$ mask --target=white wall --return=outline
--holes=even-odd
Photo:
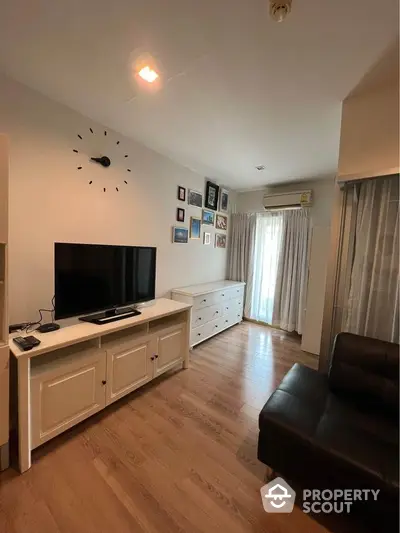
[[[201,241],[192,241],[187,244],[173,244],[171,239],[177,206],[186,207],[186,220],[184,225],[188,227],[189,216],[201,216],[201,210],[178,202],[176,198],[178,184],[204,192],[205,179],[168,159],[110,130],[105,138],[103,127],[66,107],[48,99],[22,85],[0,76],[0,132],[6,133],[10,139],[10,253],[9,257],[10,277],[10,322],[35,319],[38,307],[49,307],[53,292],[53,246],[56,241],[157,246],[157,296],[166,295],[171,288],[196,283],[224,279],[226,268],[226,251],[203,245]],[[112,166],[106,169],[88,162],[88,157],[106,152],[112,160]],[[80,155],[73,152],[73,148],[80,149]],[[78,165],[84,166],[81,171],[76,170]],[[90,126],[97,135],[89,133]],[[77,134],[82,134],[83,140],[78,139]],[[127,167],[132,169],[131,174],[126,171]]]
[[[297,190],[312,190],[314,199],[311,209],[311,216],[312,232],[307,299],[307,305],[302,342],[302,349],[310,353],[319,354],[322,330],[322,325],[328,255],[329,251],[331,217],[334,189],[334,177],[330,179],[300,182],[295,184],[271,187],[262,190],[257,190],[238,193],[236,201],[237,212],[256,212],[263,211],[263,196],[267,193],[279,193]]]

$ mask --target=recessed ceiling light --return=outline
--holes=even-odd
[[[148,66],[144,66],[138,73],[139,76],[144,80],[149,83],[153,83],[155,81],[159,78],[159,74]]]
[[[260,165],[255,167],[257,169],[255,170],[261,171],[265,170],[266,167],[264,165]]]

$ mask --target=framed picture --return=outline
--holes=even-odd
[[[214,226],[215,218],[215,213],[212,211],[203,209],[202,214],[202,224]]]
[[[178,227],[174,226],[173,229],[173,242],[176,243],[188,243],[189,237],[189,233],[187,228]]]
[[[203,197],[201,193],[193,190],[188,190],[188,204],[194,206],[201,208],[202,208],[203,202]]]
[[[214,183],[210,181],[207,181],[206,186],[206,190],[205,207],[214,211],[216,211],[218,208],[219,186]]]
[[[203,235],[203,244],[206,245],[210,245],[211,243],[211,233],[206,233],[206,231]]]
[[[178,186],[178,197],[177,195],[178,200],[183,201],[187,200],[186,199],[186,189],[184,187],[180,186]]]
[[[226,248],[226,246],[227,238],[225,234],[217,234],[219,233],[215,234],[215,247],[218,248]]]
[[[216,227],[217,229],[226,231],[227,230],[227,226],[228,220],[227,216],[226,216],[218,214],[216,216]]]
[[[227,213],[228,212],[229,198],[229,191],[225,189],[221,188],[220,190],[220,194],[219,211]]]
[[[193,239],[200,239],[201,227],[201,218],[191,217],[190,220],[190,238]]]
[[[184,222],[185,220],[185,209],[181,208],[177,208],[176,220],[179,222]]]

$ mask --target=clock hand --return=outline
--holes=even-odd
[[[91,161],[97,162],[98,163],[104,167],[108,167],[111,165],[111,161],[107,156],[104,156],[100,157],[91,157]]]

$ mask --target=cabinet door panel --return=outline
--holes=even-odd
[[[159,375],[173,367],[178,363],[183,361],[183,355],[185,338],[183,328],[180,328],[159,336],[158,341],[158,346],[155,370],[155,375]]]
[[[31,379],[31,397],[32,449],[52,438],[105,407],[105,388],[103,383],[105,379],[105,352],[99,352],[96,356],[82,357],[75,363],[59,370],[41,374]]]
[[[153,369],[154,365],[151,359],[155,350],[154,340],[147,340],[119,351],[107,352],[108,357],[107,382],[107,404],[111,403],[145,384],[153,378]]]

